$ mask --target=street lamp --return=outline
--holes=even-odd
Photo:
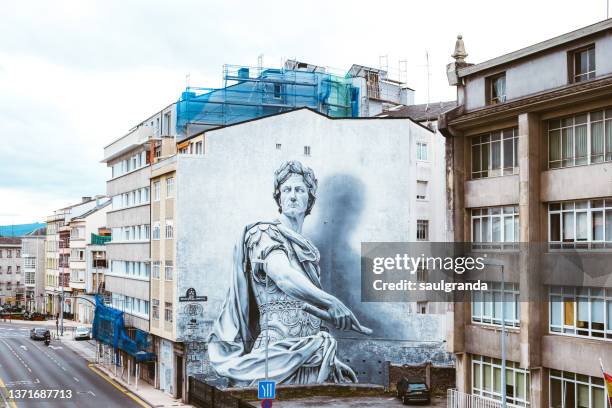
[[[505,288],[504,267],[504,263],[493,263],[487,262],[486,265],[499,267],[501,271],[501,341],[501,358],[502,362],[501,367],[501,399],[502,407],[505,408],[507,407],[506,382],[506,349],[505,340],[506,336],[505,323]]]

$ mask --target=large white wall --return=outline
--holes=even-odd
[[[362,323],[372,328],[376,338],[440,342],[445,336],[444,315],[411,315],[408,303],[362,303],[360,299],[360,243],[367,241],[414,241],[416,237],[416,220],[421,217],[430,220],[430,241],[445,241],[445,221],[444,142],[440,136],[407,119],[331,119],[304,109],[208,132],[205,137],[205,156],[177,156],[177,203],[176,218],[178,295],[183,296],[187,288],[194,287],[199,295],[209,296],[204,306],[204,319],[199,336],[206,336],[212,322],[220,313],[230,278],[233,246],[247,224],[263,220],[272,220],[279,215],[273,197],[273,172],[286,160],[299,160],[313,169],[319,181],[317,200],[311,215],[306,218],[304,232],[320,250],[323,288],[338,297],[350,307]],[[429,180],[429,202],[416,202],[416,178]],[[416,163],[416,140],[429,143],[429,161]],[[178,309],[177,336],[184,332],[184,319]],[[304,156],[304,146],[310,146],[311,156]]]

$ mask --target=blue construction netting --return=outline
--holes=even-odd
[[[188,87],[177,103],[177,117],[176,130],[178,134],[187,135],[206,128],[236,123],[301,107],[308,107],[332,117],[359,117],[359,89],[353,85],[352,79],[317,71],[309,72],[283,68],[283,69],[224,65],[224,78],[225,86],[221,88],[208,88]]]
[[[92,331],[92,337],[97,340],[112,347],[118,355],[119,349],[134,357],[137,362],[155,361],[155,354],[145,350],[149,347],[148,333],[139,329],[135,329],[135,339],[130,338],[127,334],[124,322],[124,313],[120,310],[105,305],[102,296],[96,295],[96,306]],[[120,361],[117,357],[116,361]]]

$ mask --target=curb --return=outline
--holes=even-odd
[[[117,379],[111,374],[107,372],[106,368],[98,364],[92,363],[88,363],[87,365],[90,369],[110,383],[121,391],[136,402],[144,406],[152,408],[156,406],[138,394],[129,389],[121,380]]]

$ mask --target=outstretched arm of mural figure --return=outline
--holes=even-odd
[[[278,251],[273,251],[267,256],[265,268],[266,272],[281,290],[288,295],[314,306],[328,313],[332,323],[339,329],[346,330],[350,330],[354,327],[361,327],[360,323],[354,315],[340,300],[315,286],[305,275],[291,266],[284,252]]]

